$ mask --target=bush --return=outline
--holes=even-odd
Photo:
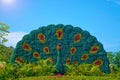
[[[53,65],[49,65],[47,64],[47,60],[42,60],[38,61],[39,62],[32,64],[34,63],[24,64],[22,65],[18,72],[19,75],[21,75],[23,76],[21,77],[34,76],[46,76],[51,75],[54,71],[55,70]],[[25,74],[23,75],[21,74]]]
[[[95,66],[91,64],[84,64],[86,63],[79,65],[80,66],[68,65],[66,63],[67,70],[66,71],[66,75],[75,76],[73,75],[78,75],[91,76],[105,76],[105,73],[101,72],[99,66]]]
[[[25,64],[27,63],[21,64],[19,63],[18,65],[17,63],[13,64],[8,63],[6,64],[5,62],[1,62],[0,65],[1,66],[0,69],[0,79],[3,80],[18,80],[16,79],[21,78],[35,76],[51,76],[55,75],[55,65],[53,64],[47,64],[47,61],[49,60],[39,60],[39,61],[35,63],[31,63]],[[86,63],[82,64],[78,66],[65,64],[66,68],[65,67],[66,71],[65,75],[74,76],[105,76],[117,78],[115,77],[120,76],[120,72],[117,71],[117,74],[113,73],[109,74],[104,74],[106,73],[101,72],[99,66],[94,66],[91,64],[84,64]]]
[[[12,52],[13,54],[13,49],[15,49],[11,46],[12,47],[7,47],[1,44],[0,45],[0,61],[2,61],[9,62]]]
[[[41,60],[36,63],[31,63],[25,64],[27,63],[21,64],[11,64],[9,63],[5,65],[1,64],[0,65],[1,66],[0,71],[0,79],[2,80],[6,80],[11,79],[12,80],[25,77],[34,76],[46,76],[53,75],[53,73],[55,70],[54,66],[53,65],[49,65],[47,64],[47,60]]]

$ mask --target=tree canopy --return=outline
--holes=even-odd
[[[117,65],[119,68],[120,66],[120,51],[116,52],[107,52],[107,56],[110,62],[110,64]]]
[[[8,35],[9,31],[9,26],[1,22],[0,23],[0,44],[4,44],[2,43],[9,41],[4,37]]]

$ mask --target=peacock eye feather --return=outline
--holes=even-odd
[[[41,57],[39,53],[38,52],[34,52],[33,55],[33,57],[37,58],[35,59],[40,59]]]
[[[42,33],[39,33],[37,39],[38,37],[38,39],[41,43],[45,43],[46,42],[45,37],[46,36]]]
[[[103,61],[100,59],[98,59],[94,61],[93,64],[93,65],[98,66],[102,66],[103,65]]]
[[[68,58],[66,60],[66,64],[70,64],[71,60],[72,59]]]
[[[75,54],[76,50],[76,48],[75,47],[71,47],[70,49],[70,53],[71,55]]]
[[[43,52],[46,54],[49,54],[50,52],[49,48],[47,46],[43,48]]]
[[[61,40],[63,36],[63,30],[61,29],[57,29],[56,34],[58,40]]]
[[[87,60],[89,58],[88,54],[83,54],[81,58],[81,60]]]
[[[15,62],[20,63],[24,63],[24,61],[21,57],[17,57],[15,60]]]
[[[92,54],[96,54],[99,50],[99,46],[92,46],[90,50],[91,55]]]
[[[81,40],[82,36],[82,35],[78,33],[79,34],[74,35],[74,43],[77,43]]]
[[[26,51],[32,51],[32,49],[28,43],[23,43],[22,48]]]

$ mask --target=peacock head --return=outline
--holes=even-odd
[[[59,43],[56,48],[58,49],[56,50],[60,50],[61,48],[61,44]]]

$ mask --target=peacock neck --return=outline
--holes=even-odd
[[[60,52],[62,51],[58,50],[57,51],[57,63],[61,63],[61,59]]]
[[[59,43],[57,46],[57,57],[56,68],[57,72],[64,74],[64,70],[65,72],[64,67],[62,63],[61,50],[61,45]]]

